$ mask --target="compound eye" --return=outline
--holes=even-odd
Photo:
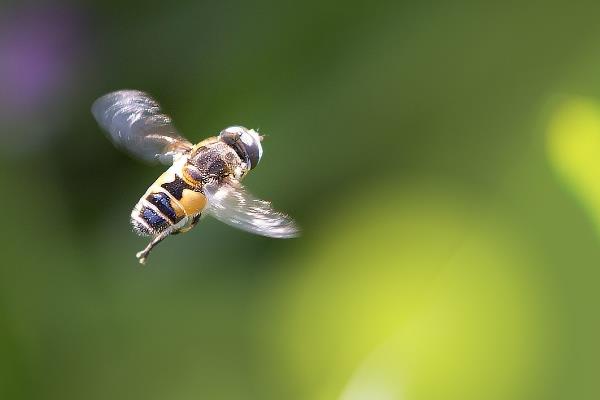
[[[250,162],[251,169],[257,166],[262,156],[262,150],[261,141],[259,136],[254,130],[250,130],[243,133],[240,138],[243,143]]]
[[[262,147],[260,143],[260,136],[253,130],[249,130],[240,126],[235,126],[227,128],[220,133],[219,137],[236,151],[240,158],[248,164],[250,169],[253,169],[259,162],[262,156]]]
[[[232,126],[223,130],[220,134],[221,137],[225,136],[229,137],[233,137],[237,136],[239,138],[243,133],[247,131],[247,129],[241,126]]]

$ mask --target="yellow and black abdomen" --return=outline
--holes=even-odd
[[[179,160],[157,179],[150,187],[134,208],[131,214],[131,221],[134,228],[140,235],[156,235],[168,229],[174,233],[187,231],[197,222],[206,204],[206,197],[201,193],[198,182],[190,181],[188,177],[184,178],[183,170],[187,159]]]

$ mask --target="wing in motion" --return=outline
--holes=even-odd
[[[109,138],[115,145],[144,160],[152,162],[159,161],[166,164],[172,163],[176,157],[190,150],[192,144],[180,135],[171,123],[171,118],[161,112],[159,104],[146,93],[135,90],[122,90],[107,94],[97,99],[92,106],[92,113],[100,126],[106,131]]]
[[[259,235],[275,238],[291,238],[299,236],[300,231],[293,219],[286,215],[273,209],[269,202],[256,198],[251,194],[237,181],[226,181],[220,184],[206,184],[203,189],[208,200],[208,204],[205,212],[220,221],[237,228]]]

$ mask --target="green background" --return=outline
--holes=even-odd
[[[7,2],[0,5],[0,372],[0,399],[340,399],[344,400],[433,399],[600,399],[600,243],[600,5],[553,1],[482,4],[462,2],[290,1]],[[151,92],[186,136],[195,142],[237,123],[266,133],[262,163],[245,181],[251,191],[298,219],[304,235],[296,240],[275,240],[249,235],[207,218],[190,233],[165,240],[142,269],[133,257],[147,242],[131,233],[129,211],[163,168],[139,163],[112,147],[89,113],[92,101],[102,94],[125,87]]]

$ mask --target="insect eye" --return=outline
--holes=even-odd
[[[258,164],[262,155],[262,148],[259,135],[253,130],[249,130],[240,126],[234,126],[225,129],[219,134],[220,139],[233,148],[241,159],[247,163],[252,170]]]

